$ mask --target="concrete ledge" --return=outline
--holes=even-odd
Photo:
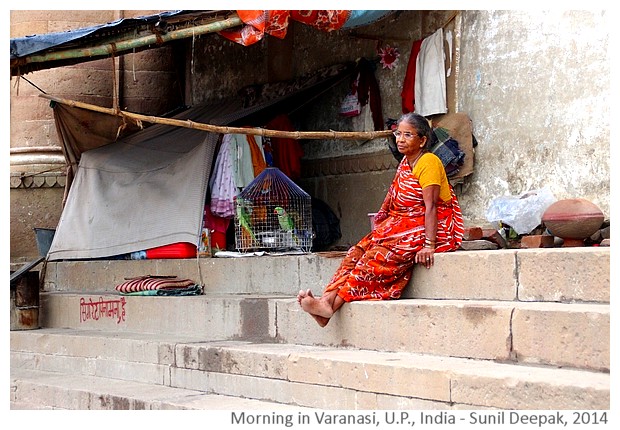
[[[256,339],[256,340],[275,337],[275,303],[266,296],[245,296],[239,295],[219,296],[211,295],[171,297],[143,296],[125,296],[107,293],[95,294],[81,293],[41,293],[39,320],[42,327],[60,327],[90,330],[113,330],[119,332],[131,331],[135,332],[173,334],[180,336],[190,336],[200,333],[208,340],[237,338]]]
[[[188,278],[203,284],[207,293],[247,294],[277,294],[296,295],[302,285],[315,290],[321,290],[331,277],[340,263],[341,259],[319,257],[313,254],[299,256],[276,256],[224,258],[176,259],[146,260],[109,260],[54,262],[48,262],[44,284],[45,291],[56,292],[113,292],[115,287],[127,278],[148,275],[175,275],[181,278]]]
[[[459,251],[436,255],[436,264],[429,270],[416,266],[410,285],[403,291],[403,298],[470,299],[495,300],[609,302],[610,270],[610,248],[597,247],[569,248],[477,251]],[[328,258],[315,254],[279,256],[153,260],[113,260],[48,262],[44,284],[45,291],[82,292],[114,291],[114,287],[126,278],[148,274],[175,275],[203,283],[207,293],[246,294],[279,294],[293,296],[301,289],[310,289],[319,294],[332,277],[342,258]]]

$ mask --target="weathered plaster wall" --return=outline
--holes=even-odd
[[[191,89],[191,104],[197,104],[224,99],[236,95],[238,90],[248,85],[267,82],[267,75],[266,40],[264,39],[259,43],[246,47],[226,39],[216,34],[211,34],[198,38],[194,42],[188,41],[186,45],[188,54],[188,82]]]
[[[609,216],[610,192],[610,63],[609,44],[610,20],[606,12],[596,11],[464,11],[463,16],[461,52],[458,88],[458,109],[470,115],[479,144],[476,154],[476,171],[462,193],[461,201],[465,216],[475,219],[483,217],[490,201],[495,196],[519,194],[548,185],[556,198],[585,198],[595,203]]]
[[[470,114],[477,140],[475,172],[458,190],[466,224],[486,223],[486,211],[492,199],[499,196],[519,194],[548,185],[557,199],[579,197],[591,200],[609,217],[610,189],[610,92],[609,17],[602,11],[462,11],[457,29],[460,34],[458,72],[456,84],[456,110]],[[344,244],[367,232],[364,221],[365,212],[374,211],[383,189],[376,185],[376,176],[353,173],[337,177],[323,176],[308,180],[306,187],[328,202],[342,218]],[[410,44],[401,41],[390,43],[400,49],[402,62],[393,70],[378,70],[385,116],[396,118],[400,112],[400,95]],[[385,147],[379,142],[361,144],[354,142],[310,142],[305,145],[307,158],[332,157],[378,151]],[[416,20],[415,12],[404,12],[388,26],[400,37],[412,36],[405,28],[418,28],[412,40],[419,34],[430,34],[446,18],[446,14]],[[323,106],[317,106],[308,117],[316,121],[312,129],[355,129],[356,125],[350,120],[339,119],[324,106],[338,106],[343,91],[338,89]],[[352,205],[347,194],[352,192],[367,204]],[[309,46],[316,42],[309,33],[304,39]]]

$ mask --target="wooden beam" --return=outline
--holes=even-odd
[[[40,97],[73,107],[89,110],[111,115],[127,118],[138,124],[142,122],[154,123],[200,130],[209,132],[225,134],[234,134],[257,135],[268,137],[288,138],[297,140],[304,139],[357,140],[368,140],[378,138],[387,137],[391,135],[391,131],[387,130],[364,132],[313,131],[308,132],[271,130],[262,128],[234,127],[213,125],[196,122],[189,120],[182,120],[138,114],[111,108],[106,108],[81,102],[59,98],[45,94],[41,94]]]

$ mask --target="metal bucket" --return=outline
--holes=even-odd
[[[47,256],[48,253],[55,234],[55,229],[41,228],[34,228],[36,238],[36,242],[37,246],[40,256]]]

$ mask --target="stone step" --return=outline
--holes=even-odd
[[[512,409],[610,409],[610,373],[502,363],[490,361],[428,355],[408,352],[389,352],[301,345],[256,343],[240,341],[204,341],[194,338],[111,332],[64,329],[41,329],[11,332],[11,361],[12,401],[21,404],[35,403],[47,407],[72,409],[127,408],[189,408],[188,397],[210,394],[240,397],[301,407],[328,409],[481,409],[489,408]],[[62,404],[60,400],[43,399],[73,398],[70,404]],[[31,372],[44,372],[45,378],[30,376]],[[200,407],[211,408],[206,397]],[[83,394],[66,395],[68,390]]]
[[[356,348],[386,351],[400,351],[510,362],[580,368],[607,372],[610,368],[610,306],[606,304],[595,304],[487,301],[477,300],[445,300],[406,299],[402,300],[375,302],[367,301],[344,304],[325,328],[320,328],[312,318],[304,312],[294,300],[279,300],[276,308],[278,341],[288,343],[324,346],[347,346]]]
[[[410,283],[403,293],[403,298],[469,299],[574,302],[609,302],[610,268],[610,247],[583,247],[577,248],[530,249],[482,251],[458,251],[436,255],[436,263],[430,271],[417,266]],[[311,289],[318,294],[330,280],[343,257],[329,258],[320,253],[290,256],[271,256],[232,258],[171,259],[163,260],[108,260],[48,262],[45,271],[44,291],[88,292],[111,291],[126,278],[145,275],[174,275],[204,284],[206,293],[288,295],[294,295],[301,289]]]
[[[108,378],[25,369],[11,369],[11,409],[29,409],[104,410],[265,410],[273,411],[299,409],[288,405],[238,397],[214,394],[203,391]]]
[[[42,328],[62,327],[78,329],[171,334],[182,337],[200,334],[206,340],[243,339],[248,340],[322,346],[349,346],[354,348],[385,351],[401,351],[469,358],[581,368],[607,372],[610,367],[610,305],[601,303],[571,303],[465,300],[404,299],[392,301],[366,301],[345,304],[325,328],[320,328],[299,306],[294,298],[241,295],[210,295],[175,297],[125,296],[106,294],[42,293],[40,319]]]

